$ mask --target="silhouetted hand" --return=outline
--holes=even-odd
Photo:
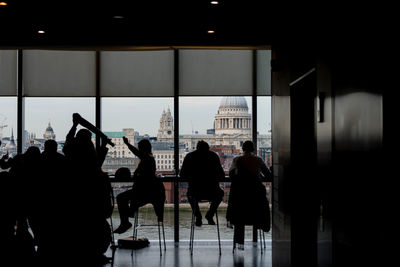
[[[106,147],[107,144],[111,143],[111,139],[109,138],[101,137],[101,145],[102,147]]]
[[[3,158],[2,156],[1,160],[5,160],[9,158],[9,155],[7,151],[7,154],[3,155]]]
[[[128,145],[129,143],[128,139],[124,136],[123,135],[123,139],[124,143]]]
[[[73,122],[74,126],[77,126],[79,123],[81,116],[77,113],[73,113],[73,117],[72,115],[73,119]]]

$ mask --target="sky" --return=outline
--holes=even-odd
[[[102,131],[122,131],[123,128],[132,128],[137,131],[142,135],[147,134],[151,136],[156,136],[159,126],[159,121],[163,110],[170,108],[173,116],[173,98],[102,98]],[[25,129],[31,133],[35,133],[37,138],[42,138],[49,121],[55,133],[57,141],[65,140],[66,135],[72,125],[72,113],[77,112],[83,117],[94,124],[95,118],[95,98],[25,98]],[[205,134],[207,129],[213,128],[214,117],[217,112],[222,97],[181,97],[179,102],[180,108],[180,134],[189,134],[197,130],[199,134]],[[11,135],[11,129],[14,128],[14,135],[16,135],[17,117],[16,97],[0,97],[0,125],[7,125],[3,130],[3,137],[7,137]],[[262,134],[267,133],[271,126],[271,97],[258,97],[258,131]],[[249,113],[251,113],[251,97],[245,97],[249,108]]]

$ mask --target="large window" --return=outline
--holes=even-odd
[[[0,139],[1,143],[0,148],[0,157],[6,154],[8,154],[10,158],[17,154],[17,97],[0,97]]]
[[[205,141],[209,144],[210,150],[217,153],[226,175],[228,175],[233,158],[240,155],[243,142],[247,140],[252,140],[252,114],[251,97],[237,96],[228,96],[226,97],[180,97],[179,105],[180,107],[180,130],[179,141],[184,147],[182,154],[183,159],[186,154],[195,150],[197,143],[201,140]],[[179,191],[180,201],[180,234],[182,239],[189,239],[190,231],[191,209],[187,197],[187,183],[180,183]],[[219,218],[221,226],[227,225],[225,218],[230,188],[230,183],[221,182],[220,186],[224,191],[224,198],[218,210]],[[207,226],[196,229],[196,235],[201,236],[201,239],[216,239],[215,228]],[[221,227],[221,239],[231,239],[233,234],[232,228]],[[206,223],[204,217],[210,203],[201,203],[200,206],[202,212],[204,223]]]
[[[24,151],[30,146],[36,146],[43,150],[44,146],[44,142],[48,139],[53,139],[57,141],[59,145],[59,152],[62,152],[62,148],[65,142],[66,136],[72,125],[72,114],[77,113],[90,122],[95,124],[95,102],[94,98],[68,98],[64,97],[60,98],[52,97],[47,98],[41,97],[25,97],[25,128],[23,134],[23,141]],[[79,124],[78,131],[81,127]]]
[[[174,231],[179,230],[181,240],[189,239],[191,212],[186,196],[187,184],[179,183],[178,195],[174,195],[173,180],[175,176],[175,157],[180,168],[187,153],[194,150],[199,140],[207,141],[213,151],[219,155],[223,167],[227,175],[233,158],[241,153],[241,146],[245,140],[254,140],[253,119],[257,117],[257,153],[271,167],[271,107],[270,68],[269,63],[271,55],[269,50],[233,49],[182,49],[167,47],[159,50],[129,51],[99,51],[22,50],[19,54],[17,50],[0,50],[0,136],[1,140],[0,153],[16,154],[18,141],[22,143],[22,153],[30,146],[36,146],[42,149],[46,139],[56,139],[61,152],[67,134],[72,124],[72,114],[77,113],[95,125],[98,117],[103,132],[115,143],[114,147],[109,146],[108,155],[102,167],[112,178],[118,168],[127,167],[134,172],[139,162],[123,143],[122,137],[126,136],[135,147],[141,139],[149,139],[152,145],[158,175],[169,182],[164,183],[167,197],[164,221],[167,239],[174,239]],[[225,227],[225,217],[230,185],[226,182],[220,182],[225,194],[219,212],[222,239],[232,239],[233,231]],[[141,211],[141,222],[145,224],[156,222],[152,206],[146,206]],[[202,239],[217,239],[212,227],[203,227],[195,232]],[[115,196],[131,187],[132,183],[113,183]],[[139,234],[157,240],[157,230],[143,228]],[[174,204],[179,201],[179,228],[174,223]],[[179,114],[174,114],[174,97],[179,98]],[[113,218],[114,226],[120,224],[117,206]],[[174,143],[177,129],[179,131],[178,148]],[[257,110],[253,110],[253,97],[257,97]],[[179,118],[179,128],[174,130],[175,118]],[[246,239],[252,238],[250,227],[246,233]],[[266,183],[268,198],[271,186]],[[130,231],[116,238],[130,235]],[[207,203],[202,207],[204,216]],[[24,60],[18,61],[19,55]],[[18,62],[23,63],[18,69]]]
[[[2,144],[0,146],[0,156],[8,153],[9,156],[14,156],[17,152],[17,132],[18,128],[17,121],[17,50],[0,50],[0,140]]]
[[[173,121],[173,99],[168,97],[158,98],[148,98],[142,97],[136,98],[128,97],[122,98],[112,97],[102,98],[102,130],[112,140],[115,145],[114,147],[109,146],[108,154],[103,165],[103,170],[112,176],[120,167],[126,167],[130,169],[132,176],[139,163],[140,159],[133,154],[123,142],[123,137],[127,137],[131,144],[137,147],[138,142],[143,139],[147,139],[151,142],[153,155],[156,162],[156,173],[160,178],[172,175],[174,167],[174,157],[173,138],[174,134]],[[173,239],[173,188],[171,182],[165,182],[166,198],[164,222],[166,239]],[[140,224],[151,224],[157,221],[151,204],[141,208]],[[132,182],[130,183],[113,183],[114,193],[115,196],[122,192],[131,188]],[[139,233],[142,235],[153,237],[153,232],[151,228],[142,228]],[[113,222],[117,225],[119,224],[119,218],[118,211],[116,208],[113,218]],[[123,237],[131,235],[131,231],[122,235],[117,235],[117,238]]]

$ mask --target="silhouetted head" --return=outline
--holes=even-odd
[[[89,161],[95,162],[96,154],[96,150],[94,145],[91,139],[92,135],[90,131],[84,128],[85,129],[80,129],[77,133],[75,138],[77,146],[75,148],[75,157],[76,155],[78,161],[83,159],[87,165]]]
[[[249,141],[245,141],[242,146],[242,150],[245,152],[254,152],[255,150],[254,144],[253,142],[248,140]]]
[[[146,139],[141,139],[143,140],[139,141],[138,146],[139,151],[143,152],[144,153],[151,153],[152,147],[150,141]]]
[[[29,160],[32,159],[34,160],[39,158],[40,156],[40,149],[38,147],[32,146],[30,147],[25,151],[24,156],[26,158]]]
[[[129,168],[125,167],[122,167],[118,169],[117,170],[115,173],[115,177],[116,179],[129,180],[131,177],[131,173]]]
[[[45,140],[44,147],[44,152],[49,153],[53,153],[57,152],[57,147],[58,145],[56,141],[51,139],[46,141]]]
[[[85,141],[91,141],[92,133],[87,129],[81,129],[77,132],[76,137],[79,141],[87,142]]]
[[[198,141],[196,148],[197,150],[202,151],[208,151],[210,147],[209,147],[208,143],[203,140],[199,140],[201,141]]]

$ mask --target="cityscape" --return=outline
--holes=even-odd
[[[240,155],[243,142],[252,139],[252,118],[245,97],[222,97],[215,117],[210,119],[211,128],[206,130],[206,134],[200,134],[196,131],[189,134],[183,133],[179,135],[179,168],[186,154],[194,150],[198,141],[203,140],[210,144],[210,149],[218,154],[223,168],[227,174],[234,157]],[[166,107],[160,115],[157,136],[152,136],[146,133],[141,133],[133,128],[124,128],[118,131],[103,132],[115,143],[114,147],[109,146],[108,154],[102,167],[104,172],[108,173],[111,178],[120,167],[128,167],[133,174],[140,160],[131,153],[121,138],[126,137],[130,143],[136,145],[142,139],[150,140],[154,157],[156,162],[157,174],[161,177],[169,176],[174,174],[174,125],[173,116],[169,107]],[[40,136],[35,133],[24,131],[24,150],[31,145],[43,150],[44,142],[49,139],[56,140],[56,132],[49,121]],[[271,150],[271,132],[257,134],[257,154],[263,159],[267,166],[271,166],[272,155]],[[0,149],[0,153],[12,156],[18,153],[13,129],[10,137],[2,136],[2,143]],[[187,203],[186,192],[187,185],[180,182],[179,197],[179,203]],[[166,189],[167,203],[173,203],[173,193],[172,182],[164,183]],[[115,195],[127,189],[128,185],[124,183],[114,183]],[[230,183],[220,183],[225,192],[224,203],[228,201]],[[58,149],[61,154],[65,141],[58,141]],[[267,193],[269,196],[269,185],[267,185]],[[94,134],[91,141],[95,142]]]

